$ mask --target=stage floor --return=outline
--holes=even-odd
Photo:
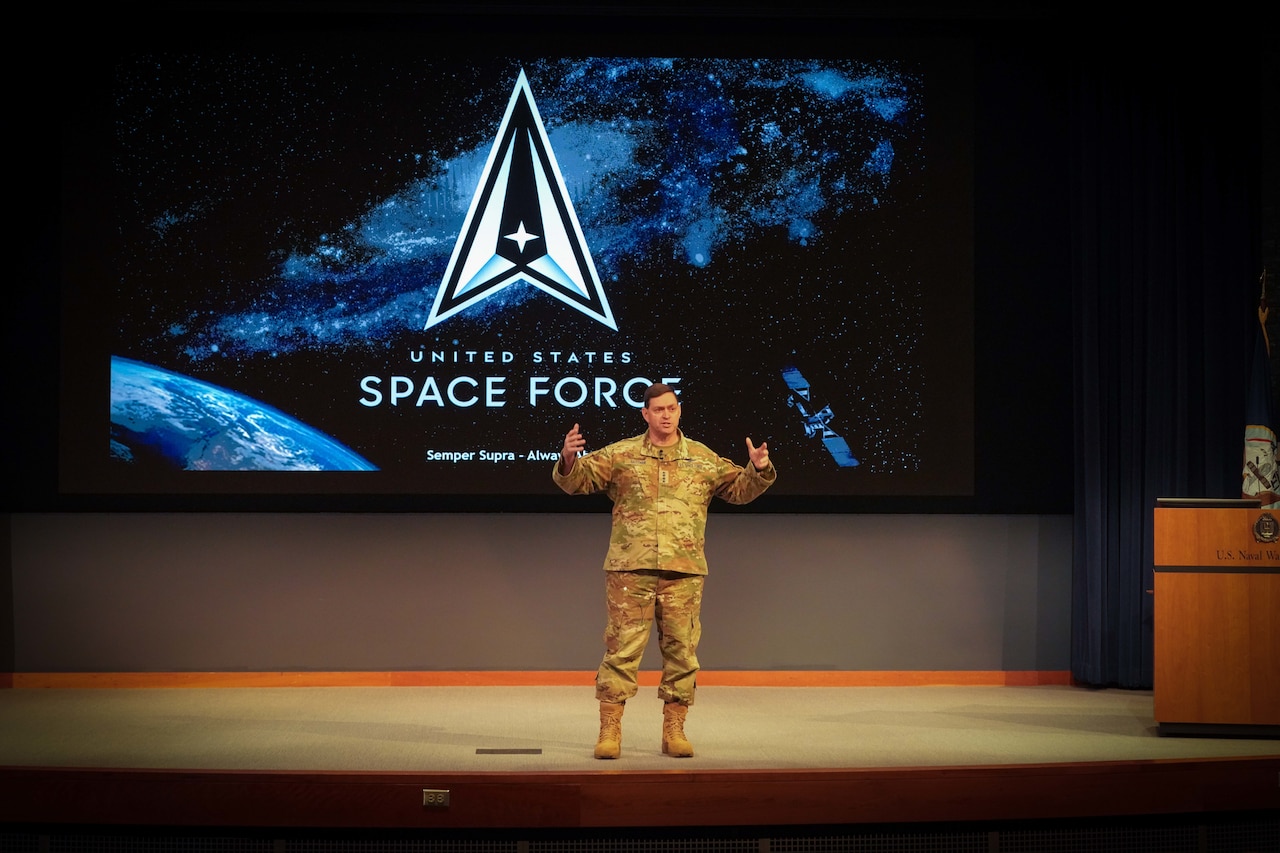
[[[1280,809],[1280,740],[1159,736],[1150,692],[1062,687],[704,687],[685,727],[697,755],[677,760],[660,753],[661,705],[651,687],[627,704],[621,759],[600,762],[591,756],[599,720],[591,687],[295,687],[0,690],[0,823],[335,827],[612,827],[633,825],[639,815],[662,815],[662,826],[727,826],[1062,819],[1084,816],[1208,813]],[[444,808],[429,800],[437,790],[450,792]]]
[[[593,759],[592,749],[599,724],[591,687],[442,687],[29,690],[0,690],[0,766],[237,770],[497,772],[635,770],[738,770],[963,766],[1266,756],[1280,756],[1280,740],[1159,736],[1149,691],[1099,690],[1056,686],[1006,687],[942,686],[835,688],[702,687],[685,729],[697,752],[692,759],[672,759],[660,753],[661,704],[649,687],[626,706],[622,758],[608,763]]]

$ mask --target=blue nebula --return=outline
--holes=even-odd
[[[715,271],[730,244],[737,249],[775,232],[804,250],[824,240],[831,218],[875,209],[891,197],[897,150],[919,150],[923,124],[919,82],[897,61],[874,64],[837,60],[587,59],[538,60],[525,65],[537,105],[601,279],[614,280],[620,271],[682,264],[691,275]],[[370,347],[420,328],[452,252],[492,144],[495,105],[504,104],[515,78],[485,83],[449,122],[466,122],[467,145],[456,150],[418,150],[404,156],[433,168],[430,174],[371,199],[354,219],[330,223],[324,235],[304,243],[282,225],[275,273],[264,280],[244,282],[219,303],[169,325],[172,343],[191,360],[338,347]],[[173,242],[203,219],[199,206],[183,211],[168,210],[151,222],[154,232]],[[512,287],[458,315],[482,324],[507,305],[537,293],[528,287]]]
[[[894,152],[892,144],[887,140],[879,143],[866,162],[866,171],[879,175],[888,175],[893,164]]]

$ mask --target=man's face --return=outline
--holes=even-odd
[[[669,392],[660,396],[650,399],[642,411],[645,420],[649,427],[649,432],[654,442],[660,444],[666,441],[674,440],[680,419],[680,405],[674,393]]]

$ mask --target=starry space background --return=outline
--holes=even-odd
[[[524,459],[531,450],[558,452],[565,430],[579,422],[591,448],[644,431],[643,419],[632,407],[559,406],[547,395],[531,406],[526,390],[530,376],[659,380],[679,376],[685,433],[745,465],[745,437],[767,441],[781,473],[776,492],[807,495],[964,494],[972,490],[972,257],[963,121],[955,118],[952,63],[914,54],[826,59],[453,57],[386,50],[295,49],[137,54],[113,68],[111,155],[115,278],[103,300],[104,355],[124,356],[217,384],[281,410],[340,441],[375,464],[370,490],[530,494],[547,491],[551,462]],[[614,331],[526,284],[517,284],[426,331],[422,330],[519,70],[524,70],[619,329]],[[779,372],[790,364],[802,371],[861,465],[839,469],[816,439],[806,439]],[[456,376],[505,376],[505,407],[416,405],[417,392],[428,375],[442,387]],[[514,450],[517,463],[450,465],[425,461],[426,451]],[[385,393],[392,375],[408,377],[416,392],[396,404],[365,405],[361,380],[376,375]]]

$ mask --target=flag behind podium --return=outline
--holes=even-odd
[[[1265,325],[1268,311],[1266,299],[1266,272],[1262,277],[1262,292],[1257,310],[1258,325],[1254,332],[1254,343],[1247,390],[1242,497],[1259,499],[1263,507],[1280,509],[1280,486],[1277,482],[1276,457],[1276,434],[1274,430],[1269,344]]]

